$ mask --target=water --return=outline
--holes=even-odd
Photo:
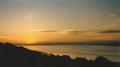
[[[71,58],[82,57],[89,59],[89,60],[92,59],[94,60],[97,56],[104,56],[109,59],[113,61],[119,61],[120,63],[120,47],[116,46],[108,46],[94,45],[23,45],[24,47],[32,50],[40,51],[45,52],[49,54],[51,53],[57,55],[69,55]]]

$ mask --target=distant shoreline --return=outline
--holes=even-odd
[[[97,44],[15,44],[18,45],[50,45],[48,46],[55,45],[92,45],[105,46],[120,46],[120,45],[115,45],[117,44],[113,45],[109,45],[101,44],[103,45],[99,44],[101,45]]]
[[[48,42],[45,43],[41,43],[31,44],[17,44],[20,45],[98,45],[111,46],[120,46],[120,41],[92,41],[88,42],[90,41],[87,41],[83,42],[59,42],[53,43],[55,42],[51,43],[53,42],[48,43],[50,42],[46,43]]]

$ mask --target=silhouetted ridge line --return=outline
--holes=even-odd
[[[9,43],[0,43],[0,67],[118,67],[120,66],[120,62],[113,62],[102,56],[97,57],[95,60],[88,60],[84,58],[80,58],[72,59],[68,56],[67,55],[61,56],[56,56],[52,54],[48,54],[41,52],[29,50],[21,46],[19,46],[19,47]]]

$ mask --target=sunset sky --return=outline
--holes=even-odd
[[[76,42],[85,41],[112,40],[120,40],[120,0],[0,0],[0,41],[3,42],[22,43],[29,44],[33,43],[50,42]]]

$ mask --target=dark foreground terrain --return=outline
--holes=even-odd
[[[52,54],[48,54],[41,52],[29,50],[21,46],[19,47],[9,43],[0,43],[0,67],[120,67],[120,62],[113,62],[105,58],[106,57],[99,56],[94,60],[88,60],[84,58],[80,58],[72,59],[68,56],[64,55],[65,56],[56,56]]]

